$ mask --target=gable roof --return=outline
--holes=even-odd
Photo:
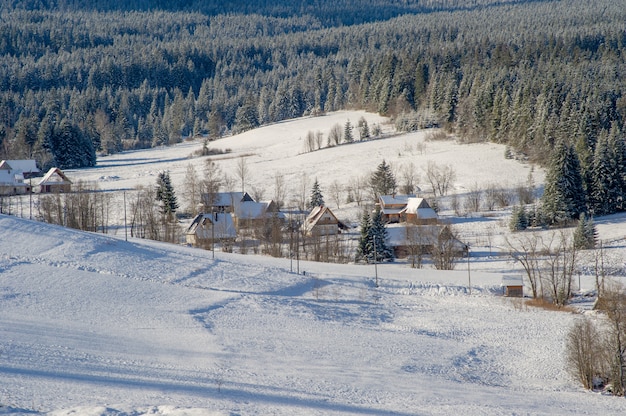
[[[408,202],[406,206],[402,211],[402,213],[407,214],[413,214],[422,219],[434,219],[438,218],[438,216],[434,209],[430,207],[427,201],[423,198],[409,198]]]
[[[3,160],[0,164],[0,169],[5,169],[3,166],[8,163],[10,169],[24,173],[38,173],[41,171],[37,168],[35,160]]]
[[[314,207],[305,220],[303,225],[308,231],[320,222],[319,221],[327,215],[330,219],[331,223],[336,223],[338,227],[343,229],[347,229],[347,226],[343,222],[339,221],[333,212],[326,206],[323,205]]]
[[[217,239],[230,238],[236,238],[236,231],[232,217],[230,213],[209,213],[207,214],[200,214],[196,216],[187,230],[185,234],[198,234],[202,238],[208,238],[213,237]],[[212,230],[213,225],[215,225],[215,229]],[[205,232],[210,229],[209,233]]]
[[[50,184],[70,184],[72,183],[67,177],[59,168],[53,167],[46,174],[39,183],[39,185]]]
[[[391,206],[403,206],[407,204],[409,199],[415,197],[415,195],[380,195],[379,198],[379,202],[381,206],[381,209]]]

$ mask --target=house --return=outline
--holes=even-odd
[[[438,224],[438,216],[436,212],[428,203],[424,198],[415,198],[413,197],[408,199],[406,206],[400,212],[401,219],[405,222],[417,225],[421,225]]]
[[[3,160],[0,164],[0,170],[5,162],[14,170],[21,172],[24,178],[24,179],[28,179],[39,176],[41,172],[37,167],[35,160],[29,159],[31,160]]]
[[[204,206],[204,210],[207,212],[225,212],[234,213],[242,202],[254,202],[253,198],[246,192],[218,192],[213,194],[205,193],[201,194],[201,200]]]
[[[387,245],[393,249],[395,258],[404,258],[421,254],[430,254],[434,249],[440,245],[440,239],[449,234],[450,230],[447,225],[434,224],[418,225],[408,223],[406,224],[391,224],[386,226],[387,236]],[[454,237],[451,243],[452,250],[460,255],[464,255],[467,251],[467,245]]]
[[[335,235],[339,234],[341,229],[346,229],[347,227],[340,221],[337,218],[327,206],[316,206],[311,212],[304,221],[303,226],[305,232],[307,236],[318,236]]]
[[[501,285],[503,289],[504,297],[523,297],[523,277],[518,275],[507,275],[503,276]]]
[[[62,171],[58,168],[51,168],[39,183],[36,189],[39,193],[49,193],[66,192],[70,192],[72,183]]]
[[[233,220],[230,213],[220,213],[216,212],[207,214],[200,214],[196,216],[187,230],[185,235],[187,243],[194,246],[198,246],[202,247],[211,244],[216,241],[234,241],[237,235]]]
[[[383,222],[390,223],[397,223],[401,221],[401,213],[403,209],[405,209],[410,198],[414,198],[416,195],[381,195],[377,204],[381,212],[381,215]]]
[[[257,202],[246,200],[241,202],[235,207],[234,214],[235,224],[237,228],[254,228],[262,226],[272,219],[278,220],[281,225],[285,220],[285,215],[278,208],[277,204],[273,200]]]
[[[22,170],[14,168],[8,161],[4,160],[0,162],[0,195],[13,195],[26,194],[31,192],[31,188],[30,184],[25,182],[24,174]],[[16,163],[21,161],[11,161],[17,166],[22,166]]]

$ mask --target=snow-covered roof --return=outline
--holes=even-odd
[[[53,167],[46,174],[39,183],[39,185],[48,184],[66,184],[71,182],[63,172],[59,168]]]
[[[382,195],[379,197],[379,201],[382,208],[386,206],[399,205],[406,205],[409,199],[415,197],[415,195]]]
[[[236,207],[243,201],[252,201],[252,199],[247,193],[243,192],[219,192],[214,195],[212,205],[217,207],[222,206]]]
[[[35,160],[4,160],[1,162],[7,162],[13,170],[18,171],[24,173],[38,173],[41,171],[37,168]]]
[[[217,239],[230,238],[237,238],[236,229],[232,217],[230,213],[207,213],[196,216],[187,230],[185,234],[196,234],[203,238],[209,238],[213,237]],[[214,231],[211,229],[212,225],[215,225]]]
[[[387,236],[387,243],[392,247],[405,246],[418,243],[424,245],[434,244],[442,226],[436,225],[424,225],[390,224],[386,226]]]
[[[258,219],[264,217],[266,205],[262,203],[251,201],[244,201],[235,206],[235,215],[240,219]]]
[[[417,216],[422,219],[433,219],[438,217],[436,212],[430,206],[427,201],[423,198],[409,198],[408,202],[403,212],[407,214],[413,214]]]
[[[523,286],[523,277],[520,275],[505,275],[502,277],[502,281],[501,285],[504,287],[505,286]]]

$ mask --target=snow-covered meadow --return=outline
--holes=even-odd
[[[373,265],[341,265],[299,261],[300,275],[291,260],[216,252],[215,259],[205,250],[135,239],[125,240],[122,226],[115,235],[89,234],[8,216],[0,216],[0,414],[101,415],[248,415],[252,414],[303,415],[350,414],[381,415],[513,415],[625,414],[626,400],[583,390],[564,369],[564,336],[578,314],[525,307],[520,301],[501,297],[502,273],[519,273],[519,266],[508,259],[501,239],[506,232],[506,211],[497,211],[484,218],[447,216],[472,243],[471,272],[463,265],[453,272],[439,272],[431,268],[412,269],[402,262],[377,265],[378,288]],[[235,171],[239,154],[249,155],[250,185],[268,188],[268,198],[278,172],[293,186],[302,173],[324,186],[372,171],[383,158],[395,166],[412,162],[419,168],[430,160],[452,164],[457,172],[455,193],[493,182],[513,187],[526,180],[530,167],[514,160],[504,160],[504,147],[492,144],[459,145],[451,141],[424,142],[424,131],[303,154],[302,140],[309,130],[327,131],[332,125],[365,116],[371,124],[385,121],[378,116],[357,112],[342,113],[282,123],[210,143],[212,147],[232,150],[215,158],[224,172]],[[203,159],[187,157],[202,146],[200,142],[187,142],[173,148],[128,153],[102,158],[95,169],[67,172],[71,178],[96,181],[120,201],[120,190],[131,190],[137,185],[153,186],[158,170],[169,169],[175,188],[181,186],[187,164],[195,163],[200,171]],[[609,242],[607,259],[619,275],[624,267],[625,217],[618,215],[597,220],[600,237]],[[339,217],[358,218],[361,207],[342,203],[337,211]],[[585,290],[593,287],[592,276],[582,275],[581,284]],[[544,178],[537,168],[534,175],[538,186]]]

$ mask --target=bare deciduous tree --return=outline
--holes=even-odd
[[[464,203],[465,210],[470,213],[475,213],[480,211],[482,200],[483,193],[479,186],[475,183],[466,195]]]
[[[187,211],[192,215],[197,215],[198,211],[198,207],[200,203],[201,199],[201,185],[194,165],[190,163],[187,165],[185,175],[183,190],[183,195],[187,202]]]
[[[401,192],[406,195],[414,194],[417,190],[417,183],[419,179],[419,175],[417,174],[415,166],[413,162],[402,165],[400,175],[402,179]]]
[[[512,241],[507,237],[505,237],[506,244],[509,248],[509,252],[512,258],[521,264],[524,269],[531,288],[533,298],[543,297],[543,291],[541,277],[541,271],[539,261],[539,250],[540,236],[534,234],[525,234],[518,236]]]
[[[339,209],[343,194],[344,194],[344,187],[337,182],[339,181],[334,180],[329,187],[328,191],[333,202],[335,202],[337,209]]]
[[[245,192],[245,182],[247,177],[249,173],[249,169],[246,160],[245,156],[241,156],[239,160],[238,160],[236,173],[241,182],[241,192]]]
[[[207,159],[204,170],[204,177],[202,183],[200,184],[201,190],[201,202],[204,206],[205,212],[211,210],[214,204],[216,196],[220,189],[222,182],[222,174],[220,169],[216,163],[210,159]]]
[[[274,190],[274,200],[279,210],[283,207],[286,194],[286,191],[284,175],[281,173],[275,173]]]
[[[340,124],[336,123],[336,124],[332,126],[330,132],[329,130],[328,139],[328,145],[329,147],[338,145],[341,143],[343,135],[343,128]]]
[[[434,161],[429,161],[427,167],[426,172],[427,178],[432,188],[434,196],[446,196],[453,183],[456,178],[456,173],[453,167],[450,165],[438,166]]]
[[[599,352],[602,350],[601,335],[592,321],[588,318],[582,318],[576,322],[567,334],[566,343],[566,354],[568,365],[568,371],[581,382],[586,389],[592,389],[594,386],[594,379],[603,373],[602,364],[602,358]]]

